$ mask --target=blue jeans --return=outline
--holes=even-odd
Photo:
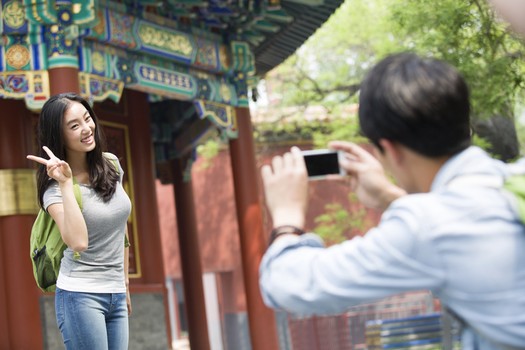
[[[57,288],[55,295],[55,307],[57,323],[62,335],[66,349],[77,350],[128,350],[129,335],[127,306],[126,301],[126,293],[89,293],[65,291]]]

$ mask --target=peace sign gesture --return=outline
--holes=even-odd
[[[72,178],[72,172],[70,167],[68,163],[56,157],[53,153],[47,146],[43,146],[44,151],[49,155],[49,160],[44,158],[31,155],[27,155],[27,159],[33,160],[46,166],[47,171],[47,175],[52,178],[61,183],[66,181]]]

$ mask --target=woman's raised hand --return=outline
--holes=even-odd
[[[47,146],[43,146],[44,151],[49,155],[49,160],[44,158],[32,155],[27,155],[27,159],[33,160],[46,166],[48,176],[54,179],[59,182],[64,182],[72,178],[72,172],[70,167],[68,163],[56,157],[51,150]]]

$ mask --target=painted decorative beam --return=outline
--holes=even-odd
[[[124,88],[124,82],[117,80],[107,78],[92,74],[79,73],[80,89],[81,94],[88,100],[94,102],[100,102],[109,99],[117,103],[118,103],[122,95]]]
[[[225,138],[230,139],[238,137],[238,131],[236,121],[234,107],[218,103],[210,102],[202,100],[197,100],[193,102],[198,116],[202,119],[207,118],[221,131],[221,135]]]
[[[90,28],[94,26],[98,21],[97,14],[97,10],[99,7],[99,0],[72,0],[71,10],[73,18],[73,23],[81,28]]]
[[[189,68],[164,59],[110,47],[88,40],[82,40],[80,55],[80,70],[85,73],[97,75],[110,79],[124,82],[125,86],[129,88],[169,98],[190,101],[196,99],[202,99],[237,106],[238,102],[236,86],[229,75],[217,75],[195,69]]]
[[[94,27],[86,31],[83,36],[88,39],[143,54],[147,54],[173,61],[177,63],[209,71],[215,73],[227,73],[230,69],[228,55],[228,48],[217,39],[213,40],[197,34],[174,29],[126,14],[109,9],[100,9],[98,15],[99,23]]]
[[[34,71],[24,72],[20,71],[18,72],[4,72],[0,73],[0,96],[4,98],[20,99],[24,99],[27,107],[31,110],[38,111],[49,97],[49,80],[47,71]]]
[[[43,25],[48,25],[56,23],[58,20],[58,16],[55,5],[55,1],[37,0],[24,0],[23,4],[25,7],[26,17],[30,22],[37,23]]]
[[[17,1],[2,0],[0,9],[4,18],[1,25],[0,68],[4,85],[1,89],[0,94],[14,98],[24,98],[30,109],[38,109],[40,101],[49,96],[48,84],[43,84],[31,77],[47,76],[45,70],[63,67],[79,68],[80,91],[94,101],[110,98],[115,101],[119,100],[124,87],[141,91],[164,98],[191,101],[197,100],[233,106],[247,106],[246,78],[254,75],[254,59],[249,42],[233,41],[227,46],[219,36],[194,28],[187,32],[120,12],[124,7],[114,4],[110,7],[101,8],[98,0],[63,0],[47,1],[31,0]]]

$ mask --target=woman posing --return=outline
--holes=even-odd
[[[41,156],[28,155],[27,158],[42,164],[37,171],[38,196],[41,207],[48,211],[58,226],[67,248],[62,259],[55,294],[55,308],[57,321],[66,349],[112,349],[127,349],[129,340],[128,318],[131,312],[128,271],[127,225],[127,220],[131,210],[131,203],[122,186],[123,171],[115,154],[103,153],[105,141],[96,116],[88,102],[77,94],[65,93],[51,97],[44,105],[39,118],[38,134]],[[82,198],[82,211],[77,203],[73,189],[74,183],[78,183]]]

